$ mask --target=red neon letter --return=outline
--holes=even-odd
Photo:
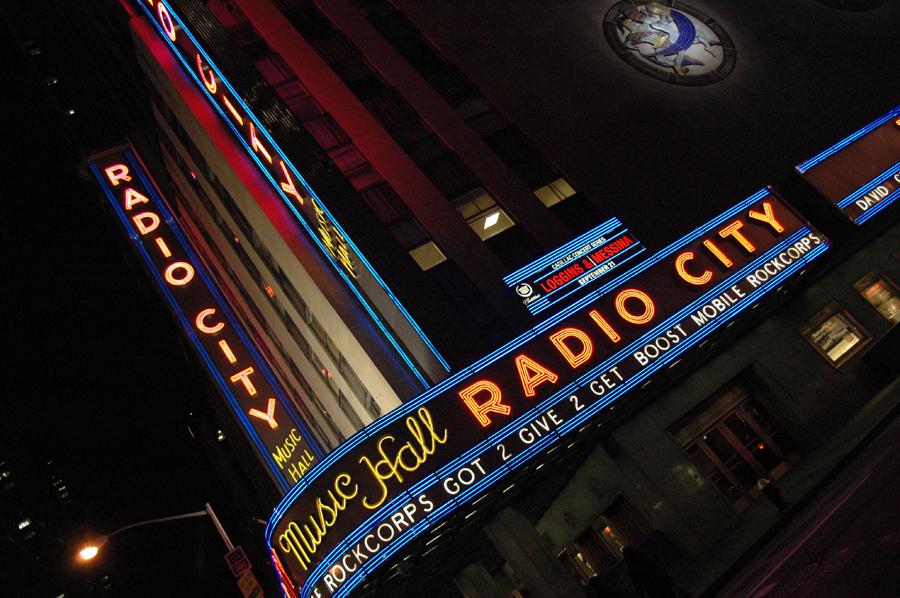
[[[618,342],[622,339],[615,330],[597,310],[591,310],[589,314],[592,319],[603,331],[612,342]]]
[[[304,204],[304,200],[298,192],[295,186],[284,161],[280,161],[280,166],[285,178],[280,184],[281,189],[286,193],[295,197],[300,204]]]
[[[106,168],[104,170],[110,182],[114,186],[118,186],[120,180],[131,181],[131,177],[129,175],[129,168],[123,164],[117,164]]]
[[[221,322],[217,323],[212,326],[206,325],[206,319],[211,316],[216,312],[215,308],[207,308],[198,313],[195,319],[195,325],[197,329],[206,334],[216,334],[224,328],[225,324]]]
[[[127,188],[125,193],[124,202],[124,209],[130,211],[134,205],[141,203],[149,203],[149,199],[140,193],[131,188]]]
[[[250,396],[254,396],[257,392],[249,377],[254,371],[254,370],[251,366],[239,372],[229,378],[233,382],[241,381]]]
[[[201,56],[198,52],[196,55],[196,63],[200,77],[209,93],[213,94],[216,92],[217,86],[215,76],[211,70],[204,69]]]
[[[552,342],[567,361],[572,368],[576,368],[586,362],[591,356],[593,352],[593,347],[590,337],[582,330],[575,328],[565,328],[549,336]],[[577,355],[564,341],[568,338],[574,338],[581,342],[581,349]]]
[[[255,152],[261,152],[270,164],[272,163],[272,157],[264,147],[259,141],[256,135],[256,130],[252,122],[249,124],[250,128],[251,146]]]
[[[755,252],[756,248],[740,231],[744,224],[741,220],[736,220],[719,231],[719,235],[723,238],[730,236],[736,240],[750,253]]]
[[[631,323],[636,324],[643,324],[649,322],[653,317],[655,313],[655,307],[651,298],[645,293],[636,289],[627,289],[620,292],[617,296],[615,302],[617,311],[622,318]],[[626,308],[626,301],[631,298],[636,299],[642,303],[644,309],[643,313],[638,315],[628,312]]]
[[[189,283],[192,279],[194,275],[194,270],[191,264],[181,261],[170,264],[167,268],[164,273],[165,280],[170,284],[174,286],[183,286]],[[183,275],[179,276],[175,274],[179,271],[183,272]]]
[[[164,240],[160,237],[156,237],[155,241],[163,256],[167,258],[171,257],[172,254]]]
[[[267,422],[272,429],[278,428],[278,424],[273,416],[275,408],[276,402],[275,398],[269,398],[267,404],[267,409],[265,413],[254,408],[249,409],[249,415],[262,419]]]
[[[703,241],[703,245],[727,268],[732,266],[733,262],[714,244],[712,240],[707,239]]]
[[[229,345],[225,339],[223,339],[218,341],[218,345],[228,361],[232,364],[236,363],[237,359],[234,355]]]
[[[706,270],[699,276],[692,275],[685,270],[685,263],[694,259],[695,255],[693,252],[689,251],[678,255],[675,262],[675,267],[678,274],[682,279],[693,285],[703,285],[709,282],[712,277],[712,273],[710,270]]]
[[[158,10],[159,20],[168,37],[172,42],[176,41],[176,30],[170,14],[164,4],[161,1],[158,5]]]
[[[751,210],[748,215],[751,218],[767,223],[774,229],[776,233],[780,233],[784,231],[783,225],[775,219],[774,212],[771,202],[763,202],[763,207],[764,213],[762,214]]]
[[[524,354],[520,354],[515,359],[517,370],[526,396],[533,397],[536,393],[535,388],[542,383],[547,382],[555,383],[558,377],[555,373],[541,365]]]
[[[238,123],[242,126],[244,122],[242,117],[237,111],[225,95],[224,92],[221,97],[223,102],[226,106],[226,107]]]
[[[487,427],[492,423],[487,414],[492,412],[504,415],[509,415],[511,411],[511,407],[502,403],[502,394],[500,388],[494,383],[487,380],[482,380],[474,383],[458,392],[464,403],[475,416],[477,420],[483,427]],[[490,396],[485,402],[479,403],[475,397],[482,392],[487,392]]]
[[[141,235],[145,235],[156,230],[160,223],[159,217],[154,212],[144,212],[134,216],[132,219],[134,223]]]

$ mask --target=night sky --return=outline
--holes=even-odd
[[[3,331],[8,356],[4,360],[7,382],[2,403],[3,439],[37,459],[54,459],[62,470],[74,502],[50,532],[70,542],[61,552],[76,549],[75,541],[84,533],[102,533],[139,520],[199,510],[207,500],[222,514],[229,514],[228,494],[211,473],[209,459],[188,431],[189,418],[211,421],[203,412],[208,385],[163,303],[110,213],[104,209],[98,187],[78,176],[77,164],[83,156],[67,135],[66,113],[49,96],[20,47],[3,35],[4,93],[4,135],[8,152],[3,167],[2,203],[5,317]],[[47,564],[46,577],[60,576],[68,597],[111,582],[111,590],[96,595],[240,595],[222,558],[225,549],[207,518],[128,531],[110,541],[102,556],[88,568],[69,562]],[[18,586],[12,595],[45,595],[33,572],[19,571],[20,578],[3,579],[3,594]]]

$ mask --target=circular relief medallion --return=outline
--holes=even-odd
[[[603,27],[606,40],[624,60],[637,69],[658,79],[682,85],[704,85],[714,83],[726,77],[732,70],[736,61],[736,52],[732,40],[720,25],[700,11],[684,3],[667,0],[663,2],[642,2],[624,1],[616,3],[604,17]]]

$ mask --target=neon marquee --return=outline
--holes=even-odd
[[[217,111],[273,188],[351,291],[408,368],[426,389],[430,384],[429,379],[437,379],[451,368],[413,318],[353,242],[324,203],[313,190],[211,59],[166,0],[146,0],[138,3],[189,76],[213,108]],[[399,334],[387,322],[396,322],[404,328]],[[410,349],[410,343],[417,345],[418,351]]]
[[[827,240],[804,223],[770,189],[763,189],[625,272],[614,277],[522,335],[362,430],[323,460],[277,505],[265,534],[284,585],[304,597],[345,596],[402,547],[573,432],[584,429],[599,414],[749,308],[828,249]]]
[[[100,185],[192,344],[255,448],[258,456],[284,493],[297,483],[322,456],[322,451],[295,411],[290,401],[240,325],[173,218],[134,150],[128,146],[108,150],[89,158],[90,170]]]
[[[844,215],[857,225],[862,225],[886,209],[900,197],[900,105],[795,168],[800,175],[820,193],[835,205]]]

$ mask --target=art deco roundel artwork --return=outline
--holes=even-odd
[[[722,80],[730,73],[736,63],[736,52],[732,40],[721,26],[706,14],[684,3],[669,0],[665,2],[645,2],[623,1],[614,5],[605,16],[603,26],[606,39],[619,55],[632,66],[650,76],[672,83],[684,85],[706,85]]]

